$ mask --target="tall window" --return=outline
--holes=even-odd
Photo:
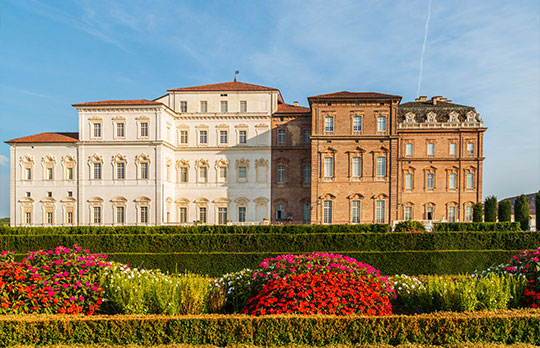
[[[428,206],[427,208],[426,206],[426,219],[428,220],[432,220],[433,218],[434,212],[434,208],[432,206]]]
[[[334,168],[333,158],[331,157],[325,157],[324,160],[324,177],[329,178],[333,177],[334,170],[333,166]]]
[[[140,163],[140,178],[143,179],[147,179],[149,178],[148,163],[144,162]]]
[[[73,213],[72,211],[68,211],[66,215],[66,223],[69,224],[73,224]]]
[[[68,167],[67,170],[67,180],[73,180],[73,167]]]
[[[277,142],[280,144],[284,144],[286,141],[286,130],[280,129],[278,131]]]
[[[117,179],[125,179],[125,163],[124,163],[121,162],[116,164],[117,168]]]
[[[285,181],[285,166],[283,165],[278,165],[277,168],[277,182],[280,183],[284,183]]]
[[[117,206],[119,207],[116,207],[116,220],[117,224],[124,224],[125,222],[125,207],[121,206]]]
[[[311,181],[311,166],[309,165],[304,165],[303,168],[303,182],[306,183],[310,183]]]
[[[239,167],[238,168],[238,177],[239,181],[243,181],[242,182],[246,181],[247,175],[247,167],[243,166]]]
[[[467,154],[471,156],[474,155],[474,143],[467,143]]]
[[[361,167],[361,158],[359,157],[353,157],[352,160],[352,177],[357,178],[361,177],[362,168]]]
[[[456,210],[455,206],[449,206],[448,209],[448,218],[449,222],[455,222],[456,220]]]
[[[407,143],[405,147],[405,155],[408,156],[412,156],[413,152],[413,144],[411,143]]]
[[[325,200],[323,203],[323,223],[327,224],[331,224],[332,222],[333,212],[332,201],[330,200]]]
[[[94,123],[93,124],[93,133],[94,138],[100,138],[101,136],[101,123],[96,123],[98,122]]]
[[[206,167],[200,167],[199,170],[199,181],[202,182],[207,182],[208,168]]]
[[[143,137],[148,137],[148,122],[141,122],[140,127],[140,136]]]
[[[332,116],[326,116],[325,119],[325,132],[333,132],[334,130],[334,117]]]
[[[101,224],[102,220],[101,213],[101,207],[97,206],[95,207],[93,207],[93,223],[96,224]]]
[[[386,131],[386,117],[384,116],[378,116],[377,119],[377,130],[378,132],[382,132]]]
[[[406,206],[404,210],[404,219],[407,220],[411,220],[412,218],[412,207],[410,206]]]
[[[354,116],[353,119],[353,132],[360,132],[362,130],[361,123],[362,117],[360,116]]]
[[[385,221],[385,200],[377,200],[376,203],[376,223],[384,223]]]
[[[93,179],[101,179],[102,177],[102,164],[100,163],[94,163],[93,166]]]
[[[241,222],[245,222],[246,220],[246,207],[238,207],[238,221]]]
[[[46,179],[49,180],[53,180],[53,168],[47,168],[46,171]]]
[[[240,101],[240,112],[247,112],[247,101]]]
[[[199,133],[199,143],[202,144],[207,144],[208,139],[207,138],[207,131],[205,130],[201,130]]]
[[[311,212],[310,203],[306,203],[304,204],[303,205],[303,221],[310,221],[311,219]]]
[[[220,181],[226,181],[227,179],[227,167],[219,167],[219,177]]]
[[[413,185],[413,177],[412,173],[408,173],[406,174],[405,175],[405,189],[412,189]]]
[[[25,168],[25,176],[26,180],[31,180],[32,178],[32,169],[30,168]]]
[[[474,186],[474,177],[472,173],[467,173],[466,176],[466,188],[468,189],[472,189]]]
[[[188,181],[188,168],[186,167],[181,167],[180,170],[180,182],[185,183],[189,182]]]
[[[207,101],[200,101],[200,112],[205,113],[206,113],[208,109],[207,108]]]
[[[360,223],[360,200],[353,200],[352,202],[352,206],[351,217],[352,223]]]
[[[228,209],[225,207],[219,207],[218,210],[218,224],[219,224],[223,225],[227,223],[228,215]]]
[[[450,143],[450,146],[449,153],[451,156],[455,156],[457,153],[457,144],[455,143]]]
[[[283,220],[285,217],[285,208],[284,204],[277,204],[276,207],[276,220]]]
[[[48,224],[52,224],[54,223],[54,219],[53,212],[50,211],[46,213],[47,223]]]
[[[433,189],[434,187],[434,174],[432,173],[428,173],[426,179],[426,188],[429,189]]]
[[[32,224],[32,213],[30,212],[25,212],[25,223],[28,224]]]
[[[120,122],[116,124],[116,132],[117,137],[124,137],[125,135],[125,123],[121,122]]]
[[[304,130],[303,133],[303,140],[304,144],[309,144],[311,141],[310,137],[311,135],[311,130]]]
[[[427,146],[427,155],[429,156],[433,156],[434,154],[434,143],[428,143]]]
[[[228,102],[226,101],[221,101],[220,105],[221,107],[221,112],[226,113],[224,112],[228,112]]]
[[[472,221],[473,219],[473,206],[466,206],[465,209],[465,220],[468,221]]]
[[[240,130],[239,133],[239,143],[242,144],[246,144],[247,142],[247,131],[245,130]]]
[[[199,220],[203,223],[207,223],[207,208],[205,207],[199,207]]]
[[[146,224],[148,223],[148,207],[146,206],[141,206],[140,209],[140,222]]]
[[[180,112],[187,112],[187,101],[180,101]]]
[[[187,208],[185,207],[180,207],[179,210],[179,223],[186,223],[187,221]]]
[[[449,189],[456,189],[457,175],[454,173],[450,173],[449,176],[449,186],[448,184]]]
[[[220,144],[227,144],[228,142],[228,132],[225,130],[221,130],[220,132],[219,130],[220,140]]]
[[[376,158],[376,175],[378,178],[382,178],[386,176],[386,157],[380,156]]]
[[[180,130],[179,135],[180,136],[179,140],[179,144],[187,144],[188,142],[188,131],[186,130]]]

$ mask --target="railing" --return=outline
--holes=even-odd
[[[419,122],[421,123],[414,122],[410,122],[403,121],[405,122],[398,123],[398,129],[403,129],[432,128],[470,128],[483,127],[483,121],[478,122]]]

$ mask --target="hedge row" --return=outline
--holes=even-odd
[[[58,227],[16,227],[0,226],[0,235],[9,235],[16,234],[29,235],[52,234],[122,234],[248,234],[271,233],[334,233],[338,232],[343,233],[358,233],[371,232],[384,233],[389,231],[389,225],[385,224],[357,224],[353,225],[256,225],[252,226],[224,225],[180,226],[84,226]]]
[[[392,251],[415,250],[472,250],[505,249],[515,250],[540,247],[540,232],[441,232],[439,233],[401,233],[397,234],[379,233],[321,233],[299,234],[149,234],[128,235],[124,234],[46,235],[0,235],[0,250],[23,252],[30,250],[49,249],[60,245],[71,246],[75,244],[94,251],[104,253],[120,252],[125,253],[141,252],[152,253],[185,252],[299,252],[327,251],[329,248],[335,251]]]
[[[455,223],[435,223],[433,227],[433,232],[450,231],[521,231],[521,227],[519,222],[477,222],[479,223],[471,222],[457,222]]]
[[[457,342],[540,343],[540,311],[535,310],[461,313],[446,313],[431,315],[369,317],[362,316],[276,316],[254,317],[231,315],[213,315],[170,317],[166,316],[106,316],[84,317],[36,316],[9,316],[0,318],[0,341],[7,346],[19,344],[33,345],[56,344],[88,344],[93,343],[118,345],[135,344],[151,346],[160,344],[181,343],[197,345],[208,344],[224,347],[228,345],[247,344],[266,346],[284,346],[302,344],[317,346],[334,344],[381,343],[394,345],[402,343],[433,344],[437,345]]]

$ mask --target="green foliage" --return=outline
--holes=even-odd
[[[394,232],[400,232],[419,231],[425,231],[425,227],[423,223],[419,221],[410,220],[404,221],[397,223]]]
[[[482,203],[478,202],[479,203],[475,203],[473,207],[473,222],[478,223],[484,222],[483,221],[483,208]]]
[[[218,294],[224,299],[222,307],[212,308],[211,313],[238,313],[246,304],[249,300],[257,295],[264,285],[264,279],[258,277],[254,277],[254,274],[259,271],[257,270],[244,269],[238,272],[230,273],[224,275],[213,282],[211,288],[211,294]]]
[[[4,218],[0,218],[0,226],[9,226],[10,220],[10,218],[8,217]]]
[[[506,200],[499,202],[498,211],[498,221],[501,222],[509,222],[511,221],[512,209],[512,205],[510,201]]]
[[[497,220],[497,199],[496,197],[492,195],[487,197],[484,202],[484,221],[487,222],[496,222]]]
[[[540,208],[540,191],[535,194],[535,200],[536,218],[536,231],[540,231],[540,216],[539,212]]]
[[[504,222],[500,222],[496,223],[490,222],[456,222],[454,223],[435,223],[433,230],[434,232],[451,231],[504,231],[514,232],[517,231],[521,231],[520,223]]]
[[[522,194],[516,199],[514,209],[514,220],[520,223],[522,230],[527,231],[529,230],[530,214],[528,201],[525,195]]]

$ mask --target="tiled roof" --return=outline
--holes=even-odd
[[[84,106],[105,106],[128,105],[163,105],[162,103],[148,100],[144,99],[140,99],[136,100],[108,100],[89,102],[83,103],[73,104],[71,105],[75,107]]]
[[[342,98],[346,99],[353,98],[367,98],[365,99],[374,98],[401,98],[401,96],[385,94],[373,92],[357,92],[342,91],[338,92],[331,93],[318,95],[309,97],[308,99],[322,98],[329,98],[327,99],[335,98],[339,99]]]
[[[283,104],[279,103],[277,108],[277,112],[275,113],[310,113],[311,109],[306,107],[287,104]]]
[[[204,85],[188,87],[171,89],[167,91],[279,91],[278,89],[274,88],[234,81],[232,82],[228,82],[213,84]]]
[[[24,137],[13,139],[5,142],[8,143],[64,143],[77,142],[79,138],[78,132],[44,132],[46,133],[41,133]]]

